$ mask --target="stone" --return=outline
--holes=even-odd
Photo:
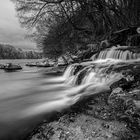
[[[123,96],[125,96],[125,94],[122,88],[119,87],[114,89],[113,90],[110,95],[108,99],[108,104],[113,108],[118,110],[121,109],[122,110],[125,104],[125,102]]]
[[[120,87],[120,88],[125,85],[127,84],[127,80],[125,78],[121,78],[119,81],[117,81],[110,86],[110,87],[112,90],[118,88],[116,87]]]

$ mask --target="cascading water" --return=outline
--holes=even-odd
[[[120,63],[126,63],[126,60],[128,60],[127,63],[129,63],[129,60],[133,59],[136,60],[139,56],[139,54],[135,54],[126,50],[127,51],[125,51],[118,50],[122,48],[118,47],[112,47],[114,48],[108,49],[97,54],[92,57],[94,61],[90,63],[87,62],[87,66],[86,63],[77,64],[69,65],[65,72],[63,76],[58,78],[54,78],[54,81],[58,81],[62,80],[63,82],[62,87],[68,87],[64,90],[63,88],[63,94],[61,94],[59,102],[57,99],[57,104],[55,101],[54,103],[54,107],[51,103],[51,110],[56,109],[55,104],[56,103],[57,105],[57,109],[58,109],[60,104],[61,108],[65,107],[63,106],[71,105],[79,100],[81,97],[99,93],[110,89],[110,85],[114,82],[122,78],[122,74],[121,72],[117,72],[114,70],[121,66]],[[84,68],[80,69],[77,73],[75,73],[76,69],[80,64]],[[44,112],[45,110],[46,112],[46,106],[45,108]],[[56,85],[60,86],[60,84]],[[56,84],[55,86],[52,87],[55,88]]]
[[[69,65],[62,76],[50,78],[48,79],[46,79],[46,83],[44,84],[49,83],[55,83],[53,82],[57,83],[61,83],[66,82],[69,78],[70,77],[74,75],[74,70],[75,72],[76,65]]]
[[[129,60],[138,60],[138,59],[140,56],[139,54],[133,53],[127,50],[123,51],[121,50],[122,48],[126,48],[126,46],[123,46],[121,49],[121,46],[117,47],[114,47],[101,52],[98,54],[96,54],[92,57],[94,61],[90,62],[92,63],[86,63],[89,65],[85,65],[85,63],[83,63],[79,64],[83,66],[83,68],[79,70],[76,74],[74,74],[75,70],[75,69],[78,65],[78,64],[73,64],[74,65],[69,66],[62,77],[66,77],[64,83],[64,85],[71,85],[71,89],[69,89],[65,90],[66,94],[65,92],[66,97],[73,97],[78,95],[78,99],[77,97],[76,100],[79,100],[81,96],[87,96],[89,95],[98,93],[105,90],[109,90],[110,85],[114,82],[122,78],[122,74],[119,70],[119,72],[115,71],[118,67],[122,67],[122,64],[127,62],[127,63],[132,62]],[[69,99],[69,101],[72,101],[74,99],[70,98]],[[89,94],[89,90],[90,88],[90,92]],[[86,92],[87,90],[88,92],[88,93]]]
[[[130,51],[126,50],[121,50],[124,48],[126,48],[126,46],[121,46],[115,47],[116,46],[113,47],[100,52],[99,54],[96,54],[92,56],[92,60],[103,59],[110,59],[108,58],[112,59],[110,58],[115,59],[127,60],[136,59],[140,58],[140,54],[138,53],[134,53]]]
[[[73,64],[67,67],[67,68],[62,76],[52,77],[49,76],[43,79],[39,78],[36,81],[37,83],[28,89],[23,89],[25,90],[20,89],[16,91],[16,88],[9,92],[4,94],[0,94],[2,98],[0,101],[0,121],[5,124],[8,122],[18,120],[20,123],[22,119],[23,120],[46,113],[54,111],[59,111],[74,104],[86,96],[89,96],[103,92],[110,91],[110,85],[122,78],[123,76],[121,69],[123,70],[123,67],[135,62],[139,61],[138,59],[140,55],[138,54],[132,53],[129,51],[124,51],[118,50],[122,48],[113,47],[113,48],[103,51],[98,54],[96,54],[92,57],[93,61],[91,62],[85,62],[77,64]],[[29,81],[28,85],[35,82],[34,78],[33,81]],[[15,92],[14,96],[11,96],[11,92]],[[5,133],[7,133],[7,128],[5,128]],[[27,87],[27,82],[24,80],[23,82],[25,82]],[[0,135],[3,135],[3,131]]]
[[[67,67],[67,68],[62,76],[50,78],[51,77],[47,78],[43,81],[42,87],[41,85],[37,90],[42,90],[40,91],[47,94],[40,94],[41,96],[36,99],[40,101],[37,104],[35,103],[26,109],[22,110],[22,112],[17,112],[19,113],[18,118],[19,116],[23,117],[35,115],[49,111],[57,110],[61,110],[61,109],[71,105],[78,101],[80,98],[86,95],[87,96],[92,94],[96,94],[102,91],[109,90],[110,85],[114,82],[122,78],[122,76],[121,72],[118,72],[114,70],[122,66],[118,64],[120,63],[125,63],[128,58],[138,58],[138,54],[133,54],[128,51],[123,52],[119,51],[116,47],[111,48],[111,49],[100,52],[97,56],[95,55],[93,57],[94,60],[96,56],[96,60],[95,60],[89,63],[90,62],[85,62],[78,64],[73,64]],[[23,102],[27,102],[30,98],[25,101]],[[115,58],[113,59],[107,59],[109,58]],[[49,86],[43,86],[47,84]],[[127,63],[129,63],[128,59]],[[32,98],[35,98],[35,94],[34,97]]]

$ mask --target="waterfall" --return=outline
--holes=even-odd
[[[65,82],[66,84],[68,81],[70,77],[71,79],[71,76],[73,76],[77,66],[77,64],[73,65],[69,65],[66,69],[62,76],[55,77],[47,79],[46,78],[45,84],[50,83],[61,83]]]
[[[69,65],[64,73],[63,77],[66,79],[70,77],[74,74],[74,72],[76,65],[70,65],[70,67]]]
[[[136,59],[140,58],[140,54],[139,53],[135,53],[127,50],[125,50],[127,46],[119,46],[115,47],[115,46],[111,48],[110,48],[100,52],[101,53],[96,54],[91,57],[92,60],[103,59],[113,59],[128,60]]]
[[[50,100],[49,98],[49,102],[47,98],[49,96],[45,93],[42,98],[39,94],[38,99],[42,100],[39,103],[28,108],[22,112],[21,117],[25,117],[38,114],[40,113],[54,111],[61,111],[61,110],[74,104],[85,97],[110,91],[110,86],[115,82],[119,80],[123,77],[123,71],[126,69],[124,68],[128,69],[128,66],[132,64],[136,64],[133,62],[137,61],[140,56],[139,54],[133,53],[127,50],[123,51],[120,47],[112,47],[114,48],[104,50],[98,54],[96,54],[92,57],[94,61],[80,63],[69,65],[62,76],[46,79],[49,84],[49,85],[45,87],[46,91],[46,93],[49,92]]]
[[[98,61],[93,61],[93,63],[89,65],[84,67],[75,74],[75,75],[73,74],[75,69],[73,68],[77,67],[77,63],[75,66],[73,63],[72,67],[68,67],[66,71],[69,76],[65,82],[65,84],[66,84],[77,87],[76,86],[94,85],[95,88],[97,86],[95,85],[103,84],[101,85],[106,85],[111,83],[119,78],[121,78],[121,73],[119,73],[115,72],[115,68],[118,68],[116,67],[119,62],[120,61],[116,61],[110,60],[111,61],[106,60],[101,62],[102,61],[96,62]],[[83,65],[81,64],[80,64],[78,65]]]
[[[77,64],[73,64],[67,67],[63,75],[58,77],[51,78],[47,79],[48,83],[49,83],[48,86],[43,86],[43,90],[41,87],[43,94],[36,94],[37,98],[35,101],[38,100],[40,101],[38,103],[34,105],[34,104],[20,112],[20,116],[21,118],[39,114],[41,113],[55,111],[61,111],[61,110],[74,104],[85,97],[110,91],[110,86],[115,82],[119,80],[123,77],[123,73],[122,73],[127,66],[132,63],[132,64],[135,62],[127,61],[121,61],[113,59],[103,59],[105,60],[100,60],[92,61],[92,63],[89,63],[85,64],[85,62]],[[106,51],[103,55],[105,56]],[[111,53],[108,54],[111,55]]]

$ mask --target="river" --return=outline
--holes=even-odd
[[[5,72],[4,70],[0,70],[0,131],[0,140],[16,140],[25,139],[26,135],[39,123],[44,119],[50,117],[50,114],[54,112],[58,112],[65,108],[67,108],[72,105],[78,101],[80,97],[87,94],[84,90],[89,85],[91,78],[84,79],[85,84],[77,85],[73,84],[76,82],[77,76],[73,75],[78,64],[70,65],[62,75],[56,76],[46,74],[46,72],[49,68],[26,67],[25,64],[28,60],[1,60],[0,63],[2,64],[10,62],[17,64],[19,63],[23,68],[21,71],[13,72]],[[97,83],[94,87],[95,92],[99,90],[97,87],[101,85]],[[34,59],[29,61],[35,61]]]
[[[120,70],[127,66],[132,64],[134,65],[140,62],[139,57],[140,55],[135,55],[120,51],[119,52],[114,49],[106,52],[101,52],[97,58],[97,56],[93,56],[94,61],[88,62],[84,62],[80,64],[73,64],[67,67],[65,71],[62,75],[49,75],[45,73],[49,68],[25,67],[26,60],[17,60],[11,61],[5,60],[1,60],[0,63],[4,63],[12,61],[13,63],[17,63],[22,64],[23,70],[15,72],[6,72],[0,69],[0,140],[17,140],[24,139],[27,135],[35,126],[46,118],[51,117],[51,113],[60,111],[74,104],[85,96],[89,96],[110,90],[110,85],[122,78],[122,73]],[[94,60],[95,58],[98,60]]]
[[[32,129],[35,125],[41,121],[42,121],[42,117],[44,113],[49,112],[46,110],[41,110],[40,105],[56,98],[55,93],[49,92],[51,89],[51,85],[50,87],[48,83],[47,85],[47,79],[51,77],[44,74],[47,68],[27,67],[25,65],[26,62],[32,62],[41,61],[39,60],[0,60],[0,64],[4,64],[8,62],[11,62],[15,64],[19,64],[24,68],[20,71],[14,72],[5,72],[4,70],[0,70],[0,140],[4,140],[4,139],[8,140],[17,139],[23,139],[26,135],[30,129]],[[33,112],[31,111],[34,110]]]
[[[75,77],[73,76],[75,65],[70,65],[65,72],[61,75],[49,75],[45,73],[51,68],[47,68],[29,67],[25,66],[25,63],[31,61],[29,62],[39,61],[37,60],[0,60],[0,64],[4,64],[10,62],[16,64],[20,64],[23,68],[22,70],[15,72],[5,72],[4,70],[0,70],[0,131],[0,140],[20,140],[25,139],[28,133],[33,130],[34,127],[45,119],[50,117],[52,113],[56,112],[60,112],[62,109],[67,108],[73,104],[79,99],[81,91],[85,86],[75,86],[71,84]]]

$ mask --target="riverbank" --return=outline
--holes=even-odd
[[[45,120],[41,125],[34,129],[34,130],[31,134],[27,139],[34,140],[80,140],[94,140],[92,139],[99,140],[138,140],[140,137],[139,133],[140,131],[140,115],[139,111],[140,107],[139,108],[140,97],[139,99],[140,91],[140,80],[139,71],[140,65],[137,61],[136,63],[127,64],[121,63],[113,70],[113,68],[108,69],[108,71],[115,71],[123,73],[123,77],[117,81],[110,85],[110,90],[89,96],[90,97],[85,97],[79,101],[74,105],[64,111],[60,113],[56,113],[56,115],[51,121]]]
[[[53,140],[82,140],[88,139],[103,140],[135,140],[139,139],[139,136],[132,131],[129,127],[129,124],[124,121],[119,120],[118,113],[113,111],[106,103],[105,94],[103,93],[102,95],[95,97],[91,99],[88,99],[82,103],[77,104],[72,107],[66,112],[62,114],[59,115],[63,115],[62,116],[49,123],[45,122],[38,127],[36,131],[36,132],[31,133],[33,134],[27,139],[36,140],[42,140],[46,139]]]

